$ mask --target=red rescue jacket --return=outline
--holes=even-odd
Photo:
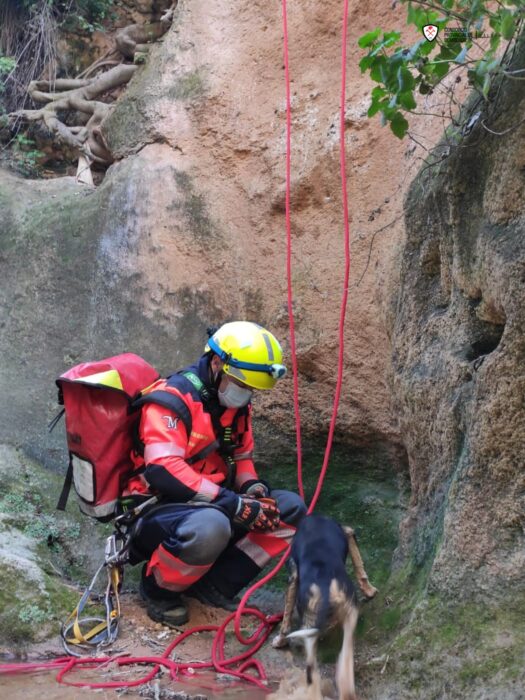
[[[215,389],[209,385],[209,358],[204,354],[199,363],[165,379],[161,379],[149,388],[143,399],[138,437],[144,447],[143,454],[135,454],[134,461],[137,468],[132,475],[123,496],[160,494],[175,502],[208,502],[222,507],[230,516],[234,515],[239,498],[234,494],[247,482],[258,478],[252,459],[253,439],[251,423],[251,404],[244,409],[224,408],[219,405]],[[231,463],[222,453],[221,435],[225,428],[232,428],[230,444]],[[183,373],[190,372],[202,382],[207,399]],[[233,463],[235,470],[235,479],[225,487]],[[187,425],[192,425],[188,436]]]

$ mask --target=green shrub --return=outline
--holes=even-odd
[[[41,159],[46,155],[36,147],[35,141],[23,133],[19,133],[15,136],[11,151],[11,164],[14,169],[25,177],[39,177],[41,174]]]
[[[518,77],[508,72],[508,64],[512,56],[512,50],[522,29],[525,6],[525,0],[507,0],[503,2],[489,3],[482,0],[436,0],[432,2],[401,0],[407,7],[407,24],[415,27],[423,35],[412,47],[401,44],[401,33],[377,28],[361,36],[357,44],[368,52],[359,63],[362,72],[368,72],[376,85],[371,92],[371,104],[368,111],[369,118],[379,113],[383,124],[389,123],[392,131],[398,138],[403,138],[409,127],[407,116],[415,112],[419,95],[431,95],[439,86],[441,91],[447,93],[450,109],[446,108],[441,116],[450,120],[459,130],[463,126],[450,114],[455,106],[454,85],[465,75],[468,83],[479,96],[481,101],[488,101],[491,88],[497,76]],[[428,24],[437,28],[437,35],[429,41],[423,34],[423,29]],[[444,81],[454,71],[455,81]],[[489,39],[486,45],[480,44],[480,39]]]
[[[82,20],[87,24],[94,26],[90,23],[97,23],[107,18],[113,5],[114,0],[45,0],[46,4],[51,6],[56,17],[60,19],[75,17]],[[22,5],[26,12],[38,11],[42,5],[42,0],[23,0]]]

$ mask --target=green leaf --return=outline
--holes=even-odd
[[[450,68],[450,64],[447,60],[443,62],[439,63],[430,64],[432,69],[431,74],[434,79],[441,80],[448,73]]]
[[[415,109],[417,105],[412,90],[399,94],[398,98],[399,102],[404,109],[409,110]]]
[[[359,67],[360,67],[362,73],[363,73],[374,63],[375,57],[373,57],[369,55],[368,55],[364,57],[363,57],[359,63]]]
[[[386,70],[386,64],[387,62],[385,56],[378,56],[375,60],[370,73],[372,79],[376,82],[382,82],[386,83],[386,80],[383,79],[387,75]]]
[[[407,52],[403,58],[407,61],[413,61],[420,51],[421,47],[424,43],[429,43],[424,38],[414,44]]]
[[[388,32],[384,33],[383,42],[384,40],[385,44],[391,45],[399,40],[401,36],[400,32],[394,31],[390,31],[392,32]]]
[[[468,51],[468,47],[464,46],[460,53],[455,57],[454,61],[459,64],[461,64],[465,62],[467,55]]]
[[[425,39],[423,44],[421,45],[420,49],[420,53],[422,56],[426,56],[430,54],[436,47],[437,45],[433,42],[429,42]]]
[[[400,38],[400,32],[389,32],[385,33],[381,42],[376,45],[371,52],[372,56],[376,55],[380,52],[396,43]]]
[[[492,52],[495,52],[499,46],[501,39],[501,35],[498,33],[494,33],[491,35],[490,42],[490,48]]]
[[[411,2],[407,14],[407,24],[413,24],[421,31],[423,26],[427,24],[434,24],[439,15],[436,11],[429,11],[427,8],[415,7]]]
[[[368,47],[375,43],[376,39],[378,38],[381,33],[381,28],[376,28],[376,29],[367,33],[363,35],[359,38],[358,43],[359,47],[364,48]]]
[[[473,86],[479,85],[480,82],[479,77],[476,71],[477,70],[470,69],[467,71],[467,75],[468,83]]]
[[[487,65],[487,72],[491,73],[494,72],[497,67],[499,67],[500,63],[500,59],[498,58],[494,58],[488,62]]]
[[[443,46],[440,52],[436,57],[436,60],[455,60],[455,58],[462,49],[461,43],[457,42],[454,42],[449,44],[448,43]]]
[[[407,13],[407,24],[414,24],[415,22],[416,16],[416,12],[414,7],[413,6],[412,2],[408,2]]]
[[[500,14],[502,14],[501,27],[501,34],[505,40],[510,40],[513,36],[516,29],[516,25],[515,18],[512,12],[505,10]]]
[[[7,74],[11,72],[15,67],[17,62],[13,58],[0,55],[0,74]]]
[[[491,83],[491,74],[487,73],[484,78],[483,82],[482,91],[483,97],[488,100],[488,94],[490,89]]]
[[[393,133],[400,139],[404,138],[409,126],[407,121],[404,117],[401,112],[397,111],[393,116],[390,121],[390,126]]]
[[[405,66],[400,66],[397,72],[397,76],[398,92],[404,92],[413,89],[415,85],[415,82],[412,73]]]
[[[379,99],[387,94],[386,90],[382,88],[382,87],[378,85],[373,88],[371,94],[373,99]]]
[[[376,100],[371,102],[371,104],[367,112],[367,116],[370,118],[374,116],[381,108],[381,102],[380,100]]]
[[[383,108],[387,101],[386,99],[383,99],[387,93],[384,89],[377,85],[372,91],[372,101],[367,113],[368,117],[374,116],[379,110]]]
[[[476,74],[480,77],[484,76],[486,74],[488,65],[486,60],[482,59],[476,64],[475,69]]]

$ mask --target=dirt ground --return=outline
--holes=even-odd
[[[154,681],[134,688],[110,690],[69,687],[55,682],[56,671],[2,677],[3,696],[15,700],[44,696],[48,700],[62,700],[66,698],[88,698],[90,694],[109,699],[123,696],[152,698],[156,700],[264,700],[268,693],[246,684],[236,685],[225,675],[199,671],[194,680],[178,683],[171,681],[167,671],[159,673]],[[220,625],[230,613],[226,611],[207,607],[194,600],[190,600],[190,621],[175,631],[150,620],[143,605],[136,594],[126,593],[121,597],[122,613],[119,637],[111,650],[111,655],[148,656],[160,656],[177,634],[202,625]],[[269,643],[274,633],[254,657],[263,663],[269,680],[268,687],[272,700],[297,700],[306,698],[301,650],[274,650]],[[112,665],[95,670],[74,672],[67,678],[72,682],[86,681],[105,682],[121,680],[125,683],[139,678],[147,672],[137,667],[118,669]],[[210,658],[212,634],[204,632],[192,635],[174,650],[172,657],[183,662],[204,661]],[[65,656],[58,636],[45,642],[33,646],[27,650],[26,662]],[[234,639],[233,625],[227,635],[226,655],[232,656],[246,649]],[[327,697],[333,697],[333,666],[323,667]],[[268,605],[259,606],[266,614],[275,612],[275,600]],[[6,662],[14,661],[3,656]],[[278,689],[282,681],[283,690]]]

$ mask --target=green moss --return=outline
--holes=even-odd
[[[58,633],[60,624],[74,608],[78,602],[79,595],[76,591],[66,588],[63,584],[43,573],[41,580],[33,579],[19,568],[4,563],[0,571],[0,640],[11,647],[18,648]]]
[[[390,673],[400,676],[410,689],[417,691],[423,677],[426,697],[442,697],[443,690],[446,686],[453,697],[468,697],[473,690],[482,686],[505,686],[511,683],[525,681],[525,671],[523,667],[523,650],[525,643],[525,594],[521,593],[510,600],[491,605],[481,603],[448,601],[437,597],[420,594],[418,604],[414,603],[409,617],[396,636],[383,645],[383,656],[387,656]],[[415,601],[414,595],[408,599]]]
[[[194,70],[196,71],[189,72],[177,78],[173,85],[169,88],[168,95],[171,99],[178,100],[188,100],[203,96],[205,93],[205,85],[201,74],[199,70]]]
[[[153,107],[154,98],[137,90],[130,89],[119,101],[105,122],[105,129],[108,135],[108,143],[112,151],[116,153],[128,153],[153,139],[147,112],[148,107]]]
[[[398,626],[402,616],[402,611],[401,607],[395,606],[390,606],[384,610],[383,614],[379,618],[379,626],[382,630],[386,630],[390,631],[396,629]]]
[[[354,448],[346,448],[335,446],[315,511],[331,516],[342,524],[352,526],[358,535],[359,545],[370,580],[381,589],[390,576],[392,556],[398,541],[398,526],[405,510],[406,492],[386,452],[379,448],[373,451]],[[274,488],[286,488],[297,491],[297,465],[294,455],[281,455],[280,461],[272,466],[258,465],[260,476],[268,480]],[[319,475],[324,454],[312,449],[306,449],[303,458],[303,479],[307,504],[311,501]]]
[[[177,186],[176,193],[171,205],[167,208],[171,211],[177,211],[183,216],[187,224],[188,230],[196,239],[199,243],[208,243],[210,239],[218,236],[216,228],[209,215],[206,201],[203,195],[196,192],[191,177],[185,172],[173,169],[173,174],[175,182]]]
[[[98,566],[104,555],[103,541],[108,528],[95,523],[79,512],[72,494],[68,513],[56,512],[55,505],[64,479],[60,476],[50,472],[12,448],[1,448],[0,457],[0,530],[3,542],[0,571],[0,642],[17,648],[33,641],[57,634],[60,622],[68,616],[78,602],[82,590],[66,583],[86,585],[94,573],[96,564],[82,552],[90,552]]]

